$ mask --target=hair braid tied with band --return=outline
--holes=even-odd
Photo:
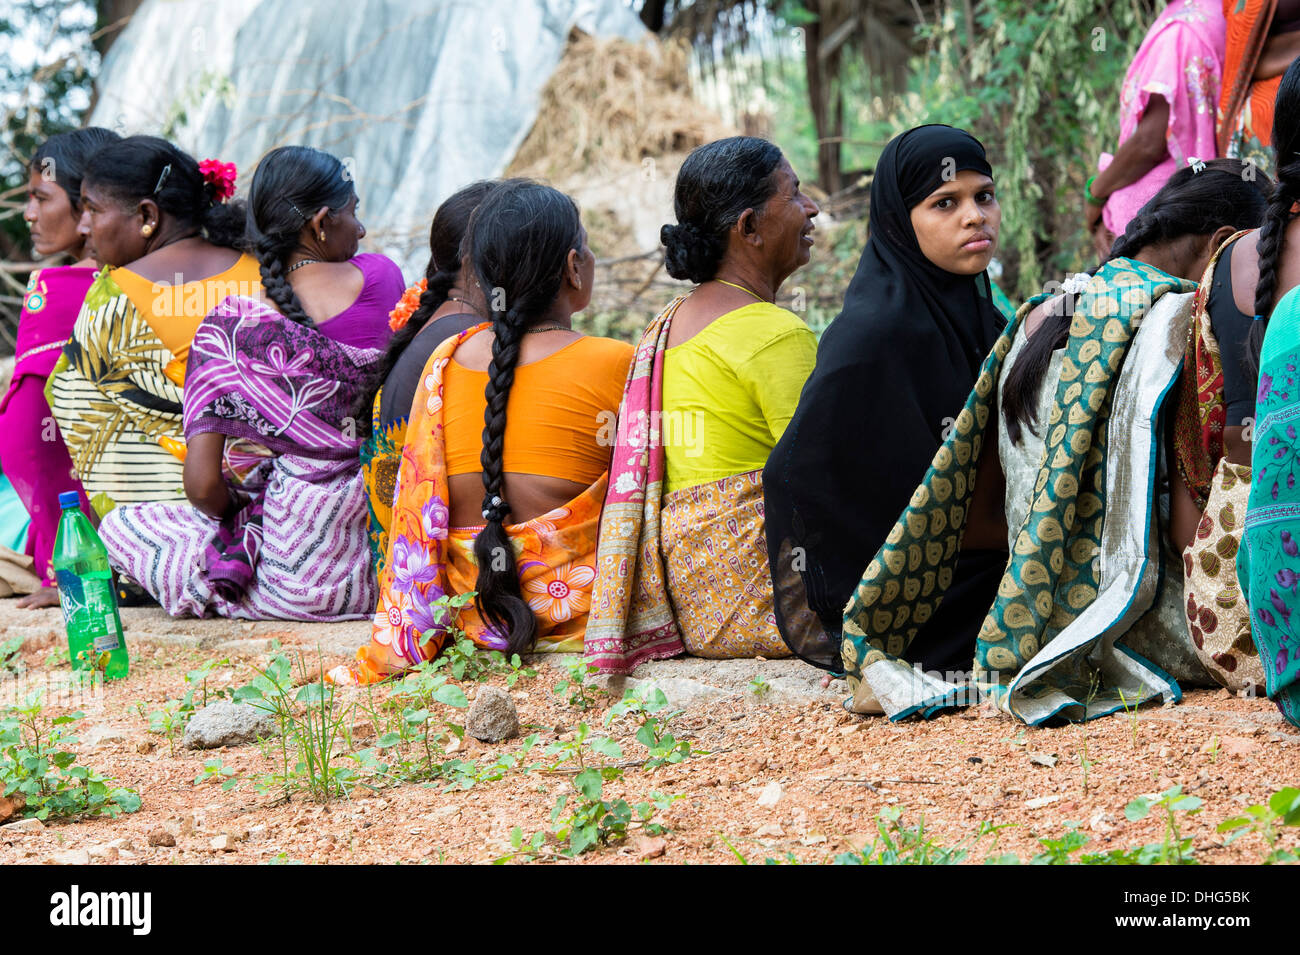
[[[476,604],[485,621],[507,640],[511,653],[526,650],[535,640],[538,622],[522,596],[513,547],[504,526],[511,509],[504,490],[504,446],[509,398],[525,332],[545,317],[559,293],[570,250],[582,248],[581,225],[576,205],[565,194],[532,181],[505,182],[484,198],[472,216],[467,237],[468,253],[478,280],[486,295],[494,337],[485,393],[486,403],[480,462],[485,493],[481,510],[485,524],[473,543],[478,569]]]

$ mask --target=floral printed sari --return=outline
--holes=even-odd
[[[387,559],[379,580],[380,594],[369,643],[359,648],[354,660],[329,672],[329,680],[339,684],[371,684],[437,655],[449,638],[452,611],[446,598],[473,592],[478,572],[472,545],[481,527],[451,528],[443,419],[443,374],[458,345],[489,326],[485,322],[441,343],[430,358],[415,397],[398,474],[387,541]],[[539,652],[581,651],[591,599],[597,530],[608,477],[604,475],[568,504],[526,522],[504,526],[514,548],[522,594],[537,619],[539,632],[533,649]],[[460,608],[458,626],[481,648],[505,650],[506,638],[487,624],[472,602]]]
[[[1300,290],[1291,290],[1277,306],[1270,319],[1261,354],[1252,460],[1253,478],[1245,523],[1244,544],[1237,556],[1237,575],[1252,612],[1252,633],[1264,671],[1267,694],[1290,723],[1300,727],[1300,583],[1300,489],[1296,478],[1300,467],[1300,303]]]

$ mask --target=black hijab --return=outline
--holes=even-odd
[[[927,470],[933,456],[973,388],[980,366],[1006,323],[993,303],[987,273],[969,277],[948,272],[929,262],[919,247],[910,219],[911,209],[961,170],[993,175],[981,143],[967,132],[945,125],[926,125],[898,135],[884,148],[871,187],[870,236],[840,313],[821,338],[815,369],[804,387],[796,413],[767,462],[764,474],[766,532],[776,600],[776,620],[787,645],[806,661],[828,669],[840,670],[840,634],[844,606]],[[945,604],[978,606],[983,597],[950,593]],[[923,631],[933,630],[943,614],[937,613]]]

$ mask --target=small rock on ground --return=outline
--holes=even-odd
[[[27,818],[10,823],[0,827],[6,833],[24,833],[40,831],[44,828],[44,824],[39,819],[33,818]]]
[[[190,749],[207,749],[253,742],[259,737],[268,737],[275,734],[275,721],[270,714],[249,705],[222,700],[212,704],[195,713],[187,725],[183,740],[184,746]]]
[[[174,847],[176,844],[176,839],[174,834],[167,830],[162,828],[158,828],[149,832],[147,836],[148,845],[154,847]]]
[[[46,864],[61,865],[90,865],[91,857],[88,851],[84,849],[75,849],[56,853],[44,860]]]
[[[487,686],[480,688],[469,710],[466,723],[466,732],[476,739],[486,742],[497,742],[519,735],[520,727],[516,706],[509,694],[500,688]]]
[[[25,798],[20,794],[16,794],[12,797],[0,797],[0,824],[10,821],[16,814],[24,808],[25,804]]]

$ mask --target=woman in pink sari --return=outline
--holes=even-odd
[[[42,267],[31,272],[22,308],[15,351],[16,362],[10,386],[0,402],[0,464],[31,517],[26,553],[33,558],[35,574],[42,579],[42,588],[18,601],[21,608],[58,606],[58,596],[50,563],[60,512],[58,497],[64,491],[79,491],[84,509],[88,503],[44,394],[47,379],[68,339],[97,266],[86,248],[86,237],[79,233],[81,175],[91,154],[101,146],[120,137],[108,130],[94,127],[53,136],[35,152],[29,168],[28,199],[24,212],[36,254],[42,257],[64,257],[74,260],[73,264]]]
[[[1194,160],[1217,159],[1216,113],[1223,67],[1226,29],[1221,0],[1172,0],[1151,26],[1128,69],[1121,93],[1119,146],[1114,155],[1102,153],[1097,172],[1085,186],[1085,222],[1100,257],[1105,258],[1116,236],[1123,235],[1130,220],[1176,171]]]

